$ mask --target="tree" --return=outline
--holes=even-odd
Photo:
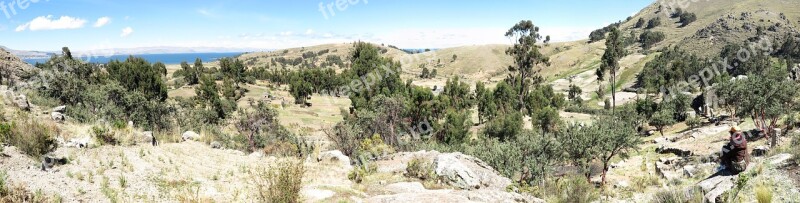
[[[652,117],[650,123],[650,124],[654,126],[658,129],[662,136],[664,136],[664,131],[663,131],[665,127],[670,126],[676,123],[675,119],[674,118],[675,110],[671,108],[660,108],[659,111],[655,112]]]
[[[687,26],[691,23],[697,20],[697,18],[696,14],[692,13],[685,12],[680,15],[679,23],[681,23],[681,27],[685,27]]]
[[[571,84],[568,91],[568,99],[578,106],[582,106],[582,102],[583,102],[581,95],[582,93],[582,89],[576,85],[572,84]]]
[[[517,112],[506,114],[500,114],[496,119],[490,120],[484,129],[484,134],[491,138],[497,138],[502,141],[507,141],[512,140],[518,135],[522,132],[523,122],[521,113]]]
[[[595,139],[597,139],[598,148],[597,153],[597,159],[601,162],[603,167],[602,178],[602,183],[606,184],[606,175],[610,166],[610,162],[614,157],[619,156],[624,159],[627,158],[630,151],[638,149],[638,147],[642,142],[635,130],[633,123],[629,122],[618,115],[610,118],[599,118],[593,126],[597,136]]]
[[[191,66],[186,62],[185,61],[181,63],[181,64],[182,75],[184,76],[184,80],[186,81],[188,85],[193,85],[198,84],[200,80],[197,69]]]
[[[507,67],[511,73],[508,79],[518,92],[518,104],[523,104],[528,95],[529,91],[532,86],[537,86],[543,82],[543,78],[540,74],[540,65],[549,65],[549,58],[540,52],[541,47],[537,43],[543,38],[539,33],[539,27],[535,26],[530,20],[525,21],[521,21],[506,32],[505,36],[515,39],[514,45],[506,50],[506,54],[510,56],[514,59],[514,65]],[[523,105],[519,105],[517,108],[522,111]]]
[[[561,140],[563,149],[566,154],[566,158],[571,161],[589,181],[591,178],[591,171],[590,164],[595,158],[598,148],[600,139],[596,139],[597,132],[595,131],[593,126],[585,126],[581,124],[573,123],[565,125],[564,130],[559,133],[559,137]]]
[[[604,73],[609,71],[610,81],[609,85],[611,89],[612,99],[612,109],[616,109],[616,99],[615,95],[616,91],[616,80],[617,72],[620,67],[619,63],[619,59],[625,55],[624,44],[620,31],[615,27],[613,27],[606,40],[606,49],[604,54],[602,57],[602,63],[600,67],[597,71],[598,80],[604,80]]]
[[[69,48],[67,47],[63,47],[62,49],[62,53],[65,58],[68,59],[73,59],[72,53],[71,52]]]
[[[646,21],[642,18],[639,18],[634,27],[635,28],[642,28],[644,26],[645,22]]]
[[[651,29],[657,27],[661,25],[661,19],[660,17],[656,17],[654,18],[653,18],[648,21],[646,29]]]
[[[736,114],[742,117],[749,116],[754,120],[755,126],[763,131],[765,135],[770,137],[772,146],[776,145],[777,139],[772,135],[775,135],[774,129],[782,118],[789,113],[797,111],[797,91],[798,85],[793,81],[788,80],[788,73],[785,68],[769,66],[760,74],[754,74],[742,81],[737,81],[737,83],[743,83],[742,86],[747,88],[739,89],[747,92],[739,94],[744,96],[737,99],[742,100],[740,104],[740,111]]]
[[[445,143],[450,144],[460,144],[466,141],[469,137],[469,130],[472,125],[472,123],[469,118],[469,111],[463,111],[459,112],[453,111],[449,111],[446,116],[445,121],[440,132],[440,136]]]
[[[452,57],[452,62],[455,62],[457,60],[457,56],[455,53]]]
[[[311,84],[302,79],[293,79],[290,83],[290,94],[294,97],[295,101],[295,104],[305,104],[308,97],[312,94],[313,90],[313,88]]]
[[[653,31],[648,30],[643,32],[640,36],[639,41],[642,45],[643,49],[649,49],[654,45],[664,40],[666,35],[662,32],[658,31],[653,32]]]

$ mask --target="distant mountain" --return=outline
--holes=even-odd
[[[0,45],[0,49],[1,48],[22,59],[44,58],[48,58],[52,55],[56,53],[52,52],[32,51],[24,51],[11,49],[7,47]]]
[[[166,54],[189,53],[212,53],[235,52],[243,52],[266,51],[270,51],[265,49],[245,48],[234,48],[212,47],[142,47],[138,48],[127,48],[107,49],[103,49],[84,51],[72,51],[76,54],[84,54],[107,55],[130,55],[153,54]]]

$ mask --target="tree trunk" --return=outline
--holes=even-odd
[[[605,185],[606,181],[606,176],[608,169],[608,165],[606,160],[603,164],[603,168],[601,180],[601,185]]]
[[[615,109],[616,105],[615,88],[616,77],[615,76],[615,71],[611,71],[611,85],[610,83],[612,94],[612,113]]]

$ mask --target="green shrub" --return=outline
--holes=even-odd
[[[756,194],[756,199],[758,203],[771,203],[773,198],[773,192],[769,187],[762,185],[754,188],[755,196]]]
[[[566,203],[587,203],[595,201],[599,198],[599,193],[593,184],[588,181],[585,177],[577,176],[570,176],[572,177],[567,177],[563,180],[559,181],[548,181],[543,185],[533,187],[533,196],[544,197],[550,201],[547,202]]]
[[[408,162],[406,170],[406,177],[417,178],[423,180],[431,180],[437,177],[434,166],[429,160],[420,157],[416,157]]]
[[[356,165],[353,170],[348,173],[348,179],[356,183],[360,183],[363,181],[364,177],[368,176],[376,172],[378,167],[374,164],[370,163],[367,161],[363,161],[360,165]]]
[[[666,189],[658,192],[653,196],[652,203],[703,203],[704,199],[703,195],[699,189],[681,190],[683,189]]]
[[[294,202],[300,202],[300,191],[302,187],[302,181],[305,171],[305,167],[301,161],[291,160],[278,161],[276,164],[263,171],[259,175],[257,188],[259,196],[261,202],[285,202],[289,203]]]
[[[93,126],[92,128],[92,132],[96,141],[100,144],[103,145],[115,145],[119,144],[119,140],[114,136],[113,132],[108,128],[104,126]]]
[[[37,158],[54,150],[57,148],[57,143],[53,135],[58,134],[58,130],[52,123],[44,122],[39,122],[39,120],[29,119],[22,119],[24,120],[14,122],[10,125],[6,123],[0,125],[0,141],[16,147],[27,155]]]
[[[660,186],[661,184],[660,178],[654,175],[643,175],[645,176],[641,176],[635,177],[633,179],[633,189],[638,192],[642,192],[643,191],[648,187],[653,186]]]

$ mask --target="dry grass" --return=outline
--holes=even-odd
[[[4,142],[16,147],[26,154],[35,158],[38,158],[56,149],[58,144],[53,136],[54,135],[59,133],[59,129],[51,122],[23,116],[24,117],[9,124],[4,123],[0,125],[0,142]]]
[[[301,200],[300,191],[302,187],[303,177],[306,171],[302,161],[294,160],[283,160],[276,163],[272,166],[258,173],[256,179],[257,185],[256,185],[259,201],[264,202],[300,202]]]

